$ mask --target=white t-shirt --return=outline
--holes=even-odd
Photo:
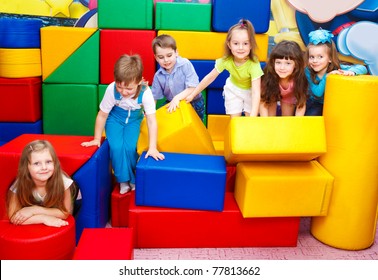
[[[135,110],[143,108],[146,115],[154,114],[156,111],[155,101],[154,100],[151,89],[146,85],[142,99],[142,107],[138,102],[138,98],[133,99],[132,96],[125,98],[123,96],[121,100],[116,100],[114,95],[115,83],[116,82],[112,82],[112,83],[108,85],[103,98],[99,106],[102,111],[106,113],[110,112],[114,106],[118,106],[123,109],[128,110]]]

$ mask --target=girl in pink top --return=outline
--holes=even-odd
[[[308,85],[307,79],[304,72],[305,67],[303,53],[297,43],[292,41],[282,41],[273,48],[266,66],[264,69],[264,75],[262,78],[261,91],[262,89],[260,108],[260,116],[276,116],[277,108],[277,102],[280,101],[282,116],[303,116],[306,109],[306,105]]]

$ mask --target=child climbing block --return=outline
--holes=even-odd
[[[212,4],[184,3],[169,3],[159,2],[156,3],[155,16],[155,29],[158,30],[162,29],[169,30],[203,31],[211,31],[211,12]]]
[[[84,230],[74,254],[73,259],[76,260],[133,260],[133,230],[129,228],[86,228]]]
[[[97,31],[90,37],[60,65],[43,81],[46,83],[64,83],[68,84],[72,83],[77,84],[98,84],[99,82],[99,31]]]
[[[237,23],[241,18],[247,19],[251,21],[257,34],[261,33],[265,33],[269,30],[271,0],[261,0],[256,3],[256,2],[248,0],[235,0],[231,1],[227,0],[217,0],[213,2],[213,9],[212,26],[215,32],[227,32],[231,26]]]
[[[155,31],[149,30],[100,30],[100,63],[101,67],[100,72],[100,84],[109,84],[114,81],[114,65],[120,56],[124,54],[132,55],[133,54],[139,54],[142,59],[144,68],[143,75],[144,79],[151,84],[155,73],[156,64],[151,45],[153,40],[156,36]]]
[[[71,55],[88,39],[97,31],[97,28],[83,28],[60,26],[49,26],[41,28],[41,46],[42,68],[42,75],[43,81]]]
[[[93,135],[93,130],[98,110],[97,85],[81,84],[48,84],[44,83],[42,87],[43,113],[43,125],[44,133],[51,134],[82,135]]]
[[[156,111],[156,115],[158,127],[158,133],[157,146],[159,151],[164,152],[182,153],[215,155],[215,150],[210,136],[206,128],[196,113],[192,106],[184,101],[180,101],[180,106],[175,112],[169,113],[164,105]],[[149,143],[146,119],[143,119],[141,125],[141,129],[138,141],[137,148],[138,154],[148,150]]]
[[[39,48],[23,49],[12,49],[0,48],[0,77],[7,78],[20,78],[37,77],[41,76],[42,72],[41,59],[41,51]]]
[[[209,114],[207,117],[207,128],[213,142],[215,150],[218,155],[224,155],[224,141],[225,131],[226,131],[230,121],[230,116],[226,115],[215,115]]]
[[[140,206],[152,206],[204,210],[223,211],[226,179],[226,165],[223,157],[214,155],[202,155],[171,153],[164,152],[165,160],[157,161],[151,157],[145,158],[145,151],[141,156],[136,167],[136,204]]]
[[[153,23],[153,11],[154,5],[153,1],[149,0],[108,0],[104,1],[98,1],[98,27],[101,29],[152,29]]]
[[[224,44],[228,33],[214,32],[208,32],[186,31],[164,30],[159,30],[157,35],[166,34],[173,36],[175,39],[180,51],[180,55],[184,57],[189,59],[206,60],[213,60],[220,58],[224,55]],[[268,42],[269,36],[266,34],[256,34],[256,40],[258,48],[256,51],[256,55],[259,61],[266,61],[268,52]]]
[[[250,118],[246,117],[240,117],[232,118],[226,132],[224,143],[224,154],[226,161],[230,164],[244,161],[309,161],[325,153],[326,147],[324,120],[322,116],[310,117],[279,117],[275,118],[267,117]]]
[[[135,234],[135,248],[211,248],[234,247],[292,247],[296,246],[297,242],[300,218],[296,217],[260,218],[243,218],[239,210],[232,193],[225,193],[224,209],[222,212],[164,208],[136,206],[133,194],[131,197],[129,213],[130,217],[129,222],[129,227],[134,229]]]
[[[4,78],[0,78],[0,104],[3,104],[2,108],[0,111],[0,122],[35,122],[41,118],[41,78],[39,77],[34,77],[30,78],[18,78],[14,79]]]
[[[242,214],[244,218],[257,217],[278,217],[311,216],[323,216],[327,215],[332,189],[334,178],[316,160],[304,162],[245,162],[237,164],[234,195]]]

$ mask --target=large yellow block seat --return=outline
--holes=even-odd
[[[255,162],[241,163],[237,164],[235,187],[234,195],[243,217],[279,217],[312,216],[322,216],[327,215],[328,207],[331,195],[334,178],[316,160],[304,162]]]
[[[215,115],[211,114],[207,116],[207,128],[213,142],[214,147],[217,155],[224,155],[224,140],[225,132],[227,128],[230,121],[230,116],[228,115]]]
[[[227,163],[232,164],[240,162],[257,161],[309,161],[314,159],[326,152],[326,142],[324,120],[320,115],[315,117],[236,117],[231,119],[224,140],[224,155]]]
[[[169,113],[164,105],[156,111],[156,115],[158,126],[158,132],[157,147],[160,152],[168,152],[194,154],[199,154],[216,155],[215,150],[209,133],[192,106],[184,101],[180,101],[180,106],[175,112]],[[146,118],[144,118],[141,124],[141,129],[137,146],[137,151],[139,155],[148,149],[149,144]]]

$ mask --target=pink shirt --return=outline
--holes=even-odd
[[[293,89],[294,87],[294,81],[291,81],[289,84],[288,88],[284,89],[281,85],[280,83],[279,85],[281,97],[281,102],[289,104],[291,104],[295,105],[297,101],[294,95]]]

